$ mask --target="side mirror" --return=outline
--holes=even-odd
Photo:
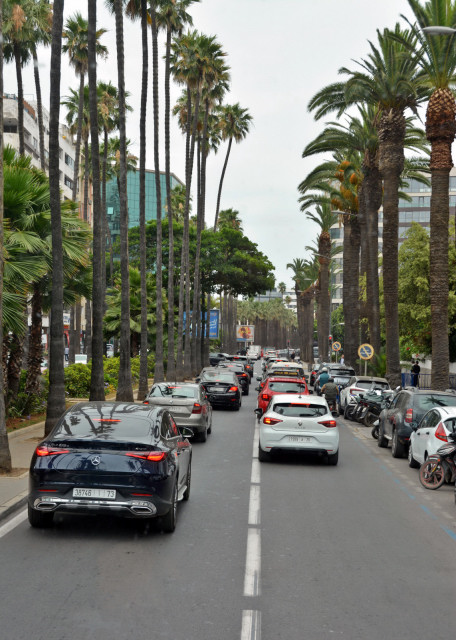
[[[261,382],[262,378],[261,376],[257,376],[256,379],[256,380]]]
[[[258,392],[260,391],[260,387],[255,387],[255,391],[259,391]]]
[[[257,416],[261,417],[263,414],[263,412],[261,408],[256,408],[255,410],[254,408],[254,412]]]
[[[418,423],[414,421],[413,421],[410,426],[413,431],[416,431],[418,428]]]
[[[315,392],[311,389],[309,389],[309,394],[313,394]]]
[[[196,379],[195,377],[195,382],[198,383],[202,380],[200,379],[202,378],[198,377]]]
[[[187,427],[178,427],[178,429],[183,438],[190,438],[194,436],[194,434],[193,430]]]

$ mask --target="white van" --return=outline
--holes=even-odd
[[[247,351],[247,356],[258,360],[261,356],[261,346],[257,345],[250,345]]]

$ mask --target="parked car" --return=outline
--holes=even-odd
[[[347,385],[340,390],[340,411],[342,414],[349,403],[350,397],[356,394],[361,393],[370,389],[376,389],[383,390],[390,389],[390,386],[388,382],[385,378],[366,376],[357,376],[355,375],[350,378]]]
[[[456,406],[456,394],[452,392],[444,392],[428,390],[421,390],[414,387],[408,387],[398,392],[390,405],[381,412],[379,419],[379,436],[377,442],[379,447],[387,447],[391,440],[393,458],[405,457],[408,451],[413,423],[419,423],[426,412],[435,407]]]
[[[279,451],[309,451],[327,456],[329,464],[336,465],[338,461],[339,451],[339,432],[336,421],[331,414],[324,398],[313,396],[290,396],[286,394],[279,394],[272,397],[266,412],[261,417],[259,427],[259,442],[258,457],[261,462],[270,461],[273,453]],[[261,410],[257,409],[258,415]]]
[[[207,398],[212,406],[227,406],[235,410],[239,410],[241,406],[242,387],[235,373],[225,368],[204,368],[196,379],[196,382],[201,384],[207,394]]]
[[[188,427],[192,432],[194,437],[200,441],[205,442],[208,434],[212,433],[212,407],[207,399],[205,390],[199,384],[182,382],[176,383],[163,382],[154,384],[142,403],[151,406],[161,406],[166,407],[173,417],[178,427]]]
[[[276,376],[270,376],[265,382],[263,388],[258,387],[256,388],[259,392],[257,403],[257,408],[260,408],[264,414],[272,396],[279,394],[289,394],[308,395],[309,393],[305,380],[298,378],[291,378]]]
[[[32,527],[50,527],[55,513],[87,514],[106,513],[135,518],[160,517],[163,531],[172,532],[176,525],[178,500],[188,500],[190,493],[192,447],[186,436],[192,433],[186,429],[179,430],[169,411],[164,408],[125,403],[105,402],[85,402],[73,406],[65,412],[49,435],[38,444],[31,460],[28,503],[28,518]]]
[[[408,451],[408,458],[409,466],[417,468],[426,461],[429,456],[435,454],[441,445],[449,441],[448,434],[456,432],[456,407],[435,407],[426,413],[419,424],[412,424],[412,432],[410,436],[410,445]]]

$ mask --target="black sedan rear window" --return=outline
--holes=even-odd
[[[233,374],[216,373],[212,372],[206,372],[202,377],[203,381],[218,382],[226,382],[233,383]]]
[[[68,414],[57,428],[56,432],[52,436],[53,440],[73,438],[80,439],[87,441],[92,440],[150,443],[154,436],[155,423],[149,418],[143,416],[115,414],[109,417],[82,412]]]
[[[284,403],[278,403],[273,406],[273,412],[289,417],[319,417],[324,415],[328,412],[324,405],[308,403],[310,404]]]

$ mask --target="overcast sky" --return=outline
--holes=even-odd
[[[238,209],[246,233],[268,257],[275,266],[276,283],[283,281],[292,288],[291,272],[285,266],[295,258],[307,258],[305,247],[313,242],[317,234],[317,225],[308,221],[299,208],[297,185],[323,157],[302,160],[303,147],[323,129],[324,122],[316,123],[307,111],[308,101],[320,88],[338,79],[337,71],[342,66],[356,67],[353,61],[368,53],[368,40],[376,41],[376,29],[392,28],[402,14],[410,15],[407,0],[216,0],[203,0],[191,8],[195,29],[208,35],[215,35],[226,52],[231,71],[231,89],[224,102],[232,104],[237,102],[253,116],[253,125],[247,138],[238,145],[233,145],[224,184],[221,207]],[[134,111],[128,116],[127,134],[132,143],[132,151],[139,156],[139,116],[141,73],[141,45],[140,24],[125,20],[125,51],[127,88]],[[98,0],[98,26],[109,30],[102,40],[109,50],[109,59],[98,66],[98,80],[117,82],[114,19]],[[225,143],[216,155],[208,158],[207,225],[213,224],[218,184],[226,149]],[[171,147],[173,172],[184,182],[184,141],[174,121]],[[39,51],[43,99],[46,107],[49,102],[49,50]],[[67,96],[69,87],[78,88],[78,82],[64,58],[62,68],[61,94]],[[152,97],[150,92],[149,103],[147,167],[153,170]],[[79,11],[87,16],[87,4],[81,0],[65,0],[65,18]],[[32,100],[35,96],[32,67],[24,69],[24,94]],[[5,68],[5,93],[17,93],[14,65]],[[182,89],[173,87],[172,105]],[[162,151],[160,168],[164,171],[164,155]],[[163,124],[160,145],[163,152]],[[159,50],[164,53],[163,38]],[[163,71],[159,80],[163,87]]]

